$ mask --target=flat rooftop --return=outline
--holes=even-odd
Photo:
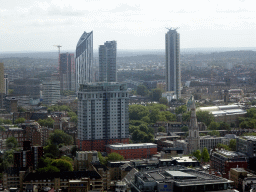
[[[116,149],[120,149],[118,148],[123,149],[125,148],[128,149],[145,148],[156,148],[157,146],[157,144],[151,143],[140,143],[136,144],[114,144],[108,145],[109,148]]]
[[[189,174],[185,172],[179,171],[166,171],[166,173],[173,177],[175,179],[183,179],[188,178],[192,179],[193,178],[198,178],[196,176]]]

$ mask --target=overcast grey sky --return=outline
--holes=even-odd
[[[0,0],[0,52],[9,51],[47,51],[58,50],[52,46],[61,44],[64,50],[75,50],[76,45],[80,37],[84,31],[89,32],[93,29],[94,37],[94,49],[98,49],[98,46],[106,41],[112,40],[116,40],[118,49],[164,49],[164,40],[166,31],[165,27],[181,27],[178,30],[181,36],[181,48],[222,47],[255,47],[256,43],[256,12],[255,8],[256,2],[252,0],[174,0],[160,0],[156,1],[144,0],[56,0],[49,1],[21,0]]]

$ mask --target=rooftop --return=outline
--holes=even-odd
[[[135,144],[114,144],[108,145],[108,147],[113,148],[118,148],[122,147],[123,148],[138,147],[157,147],[157,144],[151,143],[139,143]]]

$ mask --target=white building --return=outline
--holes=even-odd
[[[59,101],[60,97],[60,81],[47,81],[43,82],[43,89],[42,91],[43,103],[47,105],[55,104]]]
[[[177,96],[177,99],[179,99],[181,95],[181,80],[180,61],[180,37],[179,33],[177,33],[176,29],[171,29],[166,33],[165,38],[165,43],[166,49],[165,47],[166,53],[166,91],[174,91]]]
[[[208,136],[201,136],[200,139],[200,150],[204,149],[205,146],[208,150],[209,152],[212,149],[216,148],[216,147],[219,143],[227,145],[229,145],[230,140],[228,138],[224,137],[216,137],[210,136],[206,135]]]
[[[129,95],[127,89],[126,84],[113,83],[89,83],[81,85],[78,94],[78,144],[81,150],[93,150],[104,151],[105,145],[117,142],[123,142],[128,143],[129,139],[129,115],[128,111]]]

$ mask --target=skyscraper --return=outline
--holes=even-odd
[[[80,84],[91,82],[91,71],[93,60],[93,33],[92,31],[89,33],[84,32],[80,38],[77,44],[76,49],[76,91],[80,90],[79,89]]]
[[[61,53],[63,54],[60,54],[60,64],[59,68],[60,82],[60,90],[61,92],[67,90],[71,90],[75,91],[75,69],[74,58],[74,54],[65,53]]]
[[[116,41],[108,41],[103,44],[105,45],[100,45],[99,50],[99,81],[102,82],[115,82],[117,81],[116,64]]]
[[[3,100],[5,92],[5,88],[4,77],[4,64],[2,63],[0,63],[0,109],[3,108]]]
[[[113,83],[105,82],[106,83],[101,82],[99,83],[89,83],[81,85],[78,94],[78,139],[77,143],[80,150],[91,150],[104,151],[106,150],[105,145],[109,144],[118,143],[129,143],[129,116],[128,112],[129,94],[128,95],[126,84]]]
[[[165,40],[166,60],[166,91],[173,91],[176,95],[177,99],[179,99],[181,94],[181,88],[180,90],[181,82],[180,62],[180,37],[179,33],[177,33],[176,29],[169,29],[165,36]]]

